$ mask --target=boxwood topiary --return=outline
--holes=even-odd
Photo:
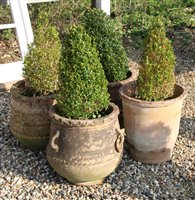
[[[90,36],[88,35],[83,27],[79,25],[75,25],[71,27],[69,32],[66,36],[64,43],[63,55],[62,60],[59,71],[60,75],[59,78],[60,86],[58,94],[56,98],[57,100],[59,113],[67,118],[78,119],[94,118],[103,110],[107,108],[109,104],[109,95],[107,91],[107,81],[101,64],[98,55],[96,48],[92,44]]]
[[[38,18],[37,27],[35,31],[35,35],[34,42],[29,46],[29,50],[26,56],[25,56],[23,73],[26,81],[26,86],[31,89],[35,95],[46,95],[50,93],[54,93],[57,89],[58,83],[58,73],[59,63],[61,56],[61,42],[58,35],[56,28],[49,23],[47,15],[41,12]]]
[[[100,60],[106,75],[107,80],[110,82],[118,81],[123,80],[127,78],[128,66],[128,58],[126,53],[122,45],[122,41],[120,33],[116,29],[114,21],[101,10],[99,9],[89,9],[84,12],[84,13],[81,18],[81,21],[86,30],[88,34],[92,37],[93,43],[96,43],[96,46],[99,53]]]
[[[137,82],[138,92],[138,97],[143,100],[152,101],[164,100],[173,96],[175,85],[175,77],[174,73],[175,65],[175,57],[171,42],[166,36],[165,28],[160,18],[158,18],[153,21],[151,29],[149,31],[147,36],[145,40],[144,50],[143,63],[140,69],[138,78]]]

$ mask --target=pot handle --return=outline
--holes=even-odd
[[[53,149],[57,152],[59,151],[59,148],[57,144],[55,144],[56,139],[60,137],[59,136],[60,132],[58,130],[51,140],[51,145]]]
[[[124,133],[120,130],[117,128],[116,129],[117,135],[117,139],[115,143],[115,148],[118,153],[120,153],[123,149],[124,137]]]

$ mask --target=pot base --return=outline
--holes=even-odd
[[[135,159],[137,161],[148,164],[153,164],[162,163],[167,161],[171,159],[172,153],[171,149],[161,149],[157,151],[144,152],[140,151],[139,151],[134,147],[132,145],[128,144],[128,149],[133,159]]]
[[[49,141],[49,136],[37,137],[33,136],[35,137],[26,136],[20,133],[18,133],[12,132],[15,137],[19,142],[19,143],[28,148],[32,150],[44,150],[46,147]]]
[[[95,185],[102,184],[102,183],[104,179],[99,180],[86,182],[76,182],[69,180],[68,181],[73,184],[75,185],[82,186],[90,186]]]

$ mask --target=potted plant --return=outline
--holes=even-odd
[[[28,147],[32,149],[45,149],[49,139],[50,126],[49,109],[52,104],[54,99],[53,94],[57,91],[58,87],[58,67],[61,55],[61,43],[58,34],[57,30],[50,24],[45,14],[41,13],[38,20],[37,27],[35,31],[35,35],[34,42],[29,46],[29,50],[25,58],[23,71],[25,79],[14,84],[11,89],[11,93],[12,97],[11,102],[11,111],[10,128],[14,136],[23,144]]]
[[[99,54],[100,60],[106,75],[107,80],[109,81],[108,90],[111,97],[111,101],[119,106],[121,113],[122,111],[122,104],[121,100],[119,96],[119,88],[123,85],[132,81],[136,80],[138,74],[138,70],[132,66],[128,66],[128,58],[122,44],[122,38],[119,30],[117,30],[114,21],[101,10],[99,9],[87,9],[81,17],[81,21],[87,32],[92,38],[92,42],[95,44]],[[121,122],[121,128],[122,126],[122,112],[120,116]]]
[[[82,26],[78,25],[73,25],[66,36],[64,44],[62,63],[59,72],[59,90],[56,97],[57,103],[50,109],[51,123],[50,139],[46,152],[48,161],[55,171],[62,176],[66,178],[69,182],[79,185],[90,185],[99,183],[117,167],[122,157],[123,143],[124,135],[120,132],[118,118],[119,110],[117,106],[109,102],[109,95],[107,91],[107,81],[104,72],[100,63],[96,49],[91,43],[91,39]]]
[[[143,60],[139,73],[138,81],[122,87],[120,93],[123,105],[124,124],[130,151],[133,158],[144,163],[159,163],[171,159],[172,152],[178,135],[183,99],[186,97],[186,93],[182,87],[176,84],[174,72],[175,64],[175,56],[171,45],[171,41],[166,37],[165,27],[161,20],[157,18],[154,21],[145,41]]]

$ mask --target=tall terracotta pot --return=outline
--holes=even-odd
[[[49,110],[54,100],[53,96],[35,97],[28,97],[21,94],[25,86],[24,80],[18,82],[13,85],[10,91],[12,96],[11,101],[11,110],[10,127],[11,131],[18,141],[29,148],[36,150],[45,149],[47,144],[49,140],[50,127],[50,123]]]
[[[130,63],[129,62],[129,67],[128,78],[124,80],[115,82],[110,82],[108,85],[108,91],[110,95],[111,101],[112,102],[116,104],[119,108],[120,112],[119,117],[120,127],[123,128],[124,128],[123,116],[122,101],[120,97],[119,90],[123,85],[127,84],[136,80],[138,76],[138,69],[134,64]]]
[[[51,125],[50,140],[46,152],[48,161],[55,171],[60,175],[66,178],[70,182],[77,185],[91,185],[101,183],[103,179],[113,171],[118,166],[120,162],[122,157],[124,136],[119,129],[118,116],[119,112],[118,107],[113,104],[110,104],[109,111],[111,113],[104,117],[96,119],[82,120],[74,120],[62,117],[56,113],[56,106],[53,106],[50,111],[51,119]]]
[[[160,163],[171,159],[172,152],[178,135],[181,115],[182,105],[185,98],[187,94],[181,86],[176,85],[174,95],[172,99],[161,101],[151,102],[139,100],[134,98],[136,85],[134,82],[129,85],[127,85],[121,88],[120,94],[122,99],[123,106],[124,124],[130,151],[131,156],[136,160],[145,163]],[[131,97],[128,95],[131,94]]]

